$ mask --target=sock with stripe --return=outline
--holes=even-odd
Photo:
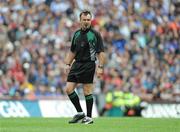
[[[77,111],[78,112],[83,112],[80,104],[79,98],[76,92],[74,90],[72,93],[68,95],[69,97],[69,98],[73,104]]]
[[[85,97],[86,102],[87,114],[88,117],[92,117],[92,113],[93,99],[93,95],[91,94],[87,95]]]

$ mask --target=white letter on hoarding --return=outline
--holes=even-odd
[[[30,117],[29,113],[28,112],[22,104],[21,102],[17,101],[15,102],[11,102],[12,108],[14,108],[14,109],[16,113],[16,115],[18,115],[20,117]]]
[[[26,109],[24,107],[21,103],[17,101],[15,102],[11,101],[7,102],[6,101],[2,101],[1,103],[0,101],[0,114],[4,117],[28,117],[30,116]]]
[[[11,115],[10,116],[7,110],[9,108],[9,104],[7,102],[3,101],[1,102],[0,103],[0,115],[2,115],[4,117],[10,117]]]

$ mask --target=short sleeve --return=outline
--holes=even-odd
[[[75,35],[74,35],[71,42],[71,49],[70,47],[71,51],[72,52],[74,53],[75,51],[75,41],[74,43],[75,39]]]
[[[97,40],[96,47],[96,53],[104,52],[104,47],[102,38],[99,32],[98,34],[97,32],[96,36]]]

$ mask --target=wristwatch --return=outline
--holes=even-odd
[[[98,69],[99,68],[103,69],[105,67],[102,65],[98,65]]]

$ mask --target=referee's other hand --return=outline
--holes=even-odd
[[[96,73],[98,78],[101,78],[103,74],[104,70],[105,69],[101,68],[97,67],[97,69]]]

